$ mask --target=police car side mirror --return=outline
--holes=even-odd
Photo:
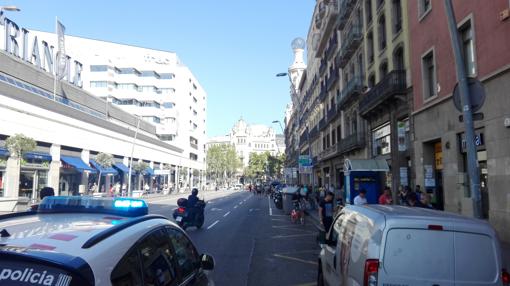
[[[205,270],[213,270],[215,265],[214,258],[210,255],[206,254],[202,254],[201,257],[201,267]]]

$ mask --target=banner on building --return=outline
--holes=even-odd
[[[60,21],[56,20],[56,30],[58,41],[57,63],[56,74],[57,78],[60,80],[64,78],[66,73],[67,63],[66,55],[65,50],[65,27]]]

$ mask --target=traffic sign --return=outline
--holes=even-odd
[[[469,94],[471,109],[473,113],[478,111],[483,105],[486,97],[485,90],[482,84],[478,79],[474,78],[468,78],[468,84]],[[463,109],[461,100],[460,91],[458,87],[458,83],[454,86],[453,94],[453,98],[454,104],[456,108],[459,112],[463,112]]]

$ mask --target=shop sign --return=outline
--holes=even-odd
[[[406,167],[400,167],[400,185],[404,186],[408,186],[408,168]]]
[[[75,60],[71,63],[71,57],[67,55],[61,56],[60,51],[55,52],[55,47],[43,40],[41,40],[36,36],[31,37],[28,30],[19,26],[14,22],[3,15],[3,11],[0,11],[0,25],[4,26],[3,35],[0,35],[0,41],[3,45],[3,49],[8,53],[49,73],[55,76],[57,72],[60,58],[65,61],[65,71],[63,79],[76,86],[82,88],[82,83],[81,74],[83,67],[82,63]],[[73,69],[73,73],[71,73],[71,66]]]
[[[407,143],[406,136],[406,132],[409,128],[409,121],[407,120],[405,121],[398,122],[398,126],[397,131],[398,129],[397,135],[398,133],[398,151],[403,152],[407,150]]]
[[[299,173],[304,174],[312,174],[312,167],[311,165],[309,166],[299,166]]]
[[[299,161],[299,166],[302,167],[302,166],[305,167],[305,166],[307,167],[312,165],[312,160],[309,155],[300,155],[299,158],[298,163]]]
[[[474,139],[475,147],[478,149],[483,149],[485,143],[484,140],[484,136],[483,132],[478,132],[474,134]],[[463,152],[466,152],[467,146],[466,140],[465,137],[465,133],[462,133],[460,137],[461,137],[461,147]]]
[[[441,142],[437,142],[434,146],[434,150],[435,166],[436,170],[441,170],[443,169],[442,154],[442,149]]]
[[[433,165],[424,165],[425,177],[425,187],[435,187],[435,181],[433,169]]]

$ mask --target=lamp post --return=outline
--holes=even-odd
[[[139,116],[135,116],[137,117],[137,125],[135,133],[133,139],[131,153],[129,166],[128,179],[128,196],[132,198],[131,182],[133,158],[134,152],[135,144],[139,129],[140,123],[140,118]]]
[[[281,129],[283,135],[285,132],[284,131],[284,127],[283,129],[281,122],[279,120],[275,120],[271,122],[274,124],[278,123]]]

